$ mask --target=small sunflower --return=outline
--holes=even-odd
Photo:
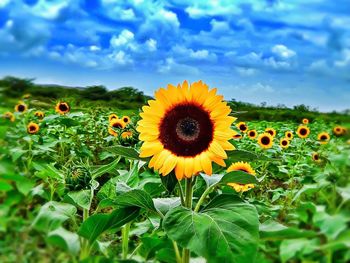
[[[312,160],[318,163],[322,161],[321,160],[320,157],[318,153],[314,152],[313,154],[312,152]]]
[[[246,133],[248,131],[248,127],[246,123],[244,122],[239,122],[236,126],[241,132]]]
[[[128,139],[132,138],[133,133],[131,132],[133,131],[126,131],[122,133],[121,136],[123,139]]]
[[[32,95],[28,93],[26,94],[25,94],[21,97],[24,99],[29,99],[31,96]]]
[[[273,128],[269,127],[265,129],[265,132],[268,133],[273,137],[277,136],[276,135],[276,130]]]
[[[222,101],[224,97],[216,94],[216,89],[208,90],[208,86],[201,81],[192,83],[190,86],[186,80],[182,85],[174,86],[169,84],[167,89],[161,88],[155,93],[155,100],[148,101],[149,106],[143,106],[143,111],[140,115],[142,119],[138,123],[137,131],[140,132],[139,138],[143,143],[141,150],[140,157],[152,157],[149,163],[149,167],[152,167],[164,176],[175,170],[175,174],[178,180],[185,178],[190,178],[202,171],[209,175],[212,175],[212,161],[224,167],[225,165],[224,159],[228,158],[225,151],[236,149],[228,142],[235,133],[231,128],[231,124],[236,118],[229,116],[231,110],[227,103]]]
[[[303,138],[307,138],[308,137],[310,133],[310,129],[306,126],[304,125],[302,125],[298,127],[297,132],[296,132],[299,137],[305,139]]]
[[[117,135],[118,137],[118,133],[116,131],[115,132],[113,128],[109,126],[108,129],[108,133],[111,135],[116,137]]]
[[[130,117],[126,116],[124,116],[120,119],[122,119],[126,125],[130,123]]]
[[[45,113],[41,111],[37,111],[33,114],[40,119],[43,119],[45,115]]]
[[[242,135],[237,133],[238,134],[235,134],[231,137],[234,139],[241,139],[243,136]]]
[[[294,139],[293,138],[293,133],[291,131],[287,131],[286,133],[285,131],[285,137],[290,140]]]
[[[39,125],[37,123],[31,122],[27,125],[27,132],[30,134],[34,134],[38,132],[39,130]]]
[[[306,125],[309,124],[309,120],[307,118],[303,118],[305,119],[302,119],[302,123]]]
[[[58,113],[64,115],[62,114],[66,114],[69,113],[70,109],[70,107],[68,103],[64,102],[59,102],[56,104],[55,111]]]
[[[321,132],[320,134],[319,132],[317,139],[318,137],[318,141],[322,144],[326,144],[328,143],[330,139],[330,135],[326,132]]]
[[[115,119],[110,122],[110,126],[116,129],[124,129],[126,125],[121,119]]]
[[[251,139],[255,139],[257,136],[258,135],[256,130],[249,130],[247,133],[249,138]]]
[[[242,171],[252,175],[254,175],[256,174],[254,170],[249,163],[245,162],[238,162],[231,164],[231,165],[227,170],[227,172],[238,171]],[[245,184],[231,183],[226,184],[230,186],[237,192],[245,192],[253,188],[254,188],[254,184]]]
[[[288,138],[282,138],[280,141],[280,146],[285,149],[289,147],[290,142]]]
[[[15,120],[15,117],[13,113],[11,112],[7,112],[3,114],[3,118],[10,120],[12,122],[16,121]]]
[[[111,113],[113,114],[110,114],[108,118],[110,123],[111,122],[113,122],[111,121],[118,119],[118,117],[115,113]]]
[[[15,111],[17,112],[21,112],[21,113],[26,111],[28,108],[28,106],[23,102],[19,102],[15,107]]]
[[[258,139],[256,140],[258,140],[258,144],[264,149],[268,149],[272,147],[273,145],[273,135],[272,137],[270,133],[264,133],[260,135],[259,135]]]
[[[334,135],[339,136],[343,135],[344,133],[344,128],[341,126],[335,126],[333,129],[333,131]]]

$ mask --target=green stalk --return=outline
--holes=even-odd
[[[216,184],[214,184],[212,185],[205,190],[199,200],[195,207],[194,212],[198,212],[200,208],[200,207],[207,196],[211,191],[213,189],[218,185]]]
[[[129,244],[129,234],[131,223],[130,221],[129,223],[125,224],[123,228],[122,229],[122,259],[127,259]]]
[[[188,178],[190,179],[186,179],[186,186],[185,193],[186,191],[185,202],[185,207],[186,207],[192,210],[192,205],[193,191],[192,178]],[[189,263],[190,259],[190,250],[185,248],[183,250],[182,263]]]
[[[88,257],[90,252],[89,241],[87,239],[83,238],[81,242],[80,260],[84,259]],[[87,209],[83,209],[83,223],[89,216],[89,210]]]

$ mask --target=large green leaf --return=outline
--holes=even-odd
[[[118,158],[116,159],[110,163],[105,165],[100,166],[94,169],[93,168],[92,174],[92,178],[96,178],[111,171],[115,170],[120,160],[120,158]]]
[[[103,150],[110,152],[111,152],[119,156],[125,157],[129,159],[141,160],[141,157],[140,159],[139,154],[134,148],[117,145],[117,146],[108,147]]]
[[[125,207],[114,210],[111,214],[97,214],[90,216],[87,220],[83,222],[78,232],[79,235],[88,239],[91,244],[104,232],[110,229],[117,228],[122,226],[132,220],[136,218],[139,214],[140,207]]]
[[[164,229],[169,237],[181,246],[189,249],[198,255],[206,258],[208,262],[254,262],[256,257],[258,240],[258,215],[255,207],[232,195],[224,194],[218,196],[211,201],[203,210],[198,213],[183,207],[177,207],[169,211],[166,215],[163,224]]]
[[[151,210],[156,211],[153,201],[150,195],[146,192],[142,190],[138,189],[134,189],[134,190],[129,191],[119,195],[115,201],[118,206],[125,207],[134,206]]]
[[[89,210],[91,205],[92,198],[92,194],[91,190],[82,190],[78,191],[73,191],[68,193],[67,196],[67,197],[71,199],[75,205],[81,207],[81,208]]]
[[[252,152],[241,150],[236,150],[228,152],[228,158],[233,161],[246,161],[248,162],[262,160],[262,161],[266,161],[277,160],[264,155],[258,154]]]
[[[78,253],[80,249],[79,236],[75,233],[69,231],[61,227],[48,233],[47,242],[50,244],[58,246],[63,249],[73,254],[74,255],[78,254]]]
[[[65,203],[61,203],[53,201],[50,201],[42,206],[38,214],[32,223],[32,227],[37,230],[46,232],[49,231],[54,230],[60,227],[62,223],[71,218],[76,214],[77,209],[73,205]]]
[[[166,176],[159,175],[161,179],[161,181],[164,187],[171,193],[175,188],[178,181],[176,177],[174,172],[172,172]]]

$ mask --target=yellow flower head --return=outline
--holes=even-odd
[[[258,135],[256,130],[249,130],[247,133],[249,138],[251,139],[255,139],[257,136]]]
[[[293,133],[291,131],[287,131],[286,133],[285,131],[285,136],[288,140],[292,140],[293,138]]]
[[[109,115],[109,122],[113,122],[111,121],[118,119],[118,116],[114,113],[113,113]]]
[[[306,118],[305,117],[302,121],[302,123],[306,125],[309,124],[309,120]]]
[[[241,139],[242,137],[242,135],[237,133],[238,134],[235,134],[231,137],[234,139]]]
[[[27,125],[27,132],[30,134],[34,134],[38,132],[39,130],[39,125],[37,123],[31,122]]]
[[[33,114],[40,119],[43,119],[45,115],[45,113],[41,111],[37,111]]]
[[[28,106],[23,102],[19,102],[15,107],[15,111],[17,112],[21,112],[21,113],[26,111],[28,108]]]
[[[249,163],[245,162],[238,162],[231,164],[231,165],[227,170],[227,172],[238,171],[242,171],[252,175],[254,175],[256,174],[254,170]],[[228,185],[232,187],[237,192],[245,192],[253,188],[254,188],[254,184],[244,184],[232,183],[228,183]]]
[[[246,133],[248,131],[248,127],[246,123],[244,122],[238,122],[240,123],[236,124],[236,126],[241,132]]]
[[[212,175],[212,163],[213,161],[222,166],[226,166],[224,160],[228,157],[225,151],[236,149],[228,142],[235,133],[231,128],[231,124],[236,118],[229,116],[231,110],[227,103],[222,101],[224,97],[216,94],[216,89],[209,90],[207,85],[201,81],[190,84],[185,80],[182,85],[174,86],[170,84],[166,89],[162,88],[155,92],[155,100],[148,101],[149,106],[144,106],[140,115],[142,119],[138,123],[137,131],[140,132],[139,138],[143,143],[141,149],[140,157],[152,157],[149,163],[149,167],[152,167],[164,176],[174,170],[178,181],[185,177],[190,178],[202,171],[209,175]]]
[[[12,122],[16,121],[15,120],[15,117],[13,113],[11,112],[7,112],[3,114],[3,118],[10,120]]]
[[[130,117],[126,116],[124,116],[120,119],[122,119],[126,125],[130,123]]]
[[[290,140],[287,138],[282,138],[280,141],[280,146],[284,149],[288,148],[290,144]]]
[[[318,141],[322,144],[326,144],[328,143],[330,139],[330,135],[326,132],[321,132],[320,134],[319,132],[317,139],[318,137]]]
[[[123,139],[128,139],[132,138],[133,133],[131,132],[133,131],[126,131],[122,133],[121,136]]]
[[[310,133],[310,129],[306,126],[304,125],[300,125],[302,126],[299,126],[296,132],[299,137],[305,139],[303,138],[307,138],[308,137]]]
[[[55,111],[58,113],[62,115],[65,114],[69,113],[70,109],[70,107],[68,103],[64,102],[59,102],[56,104]]]
[[[321,162],[321,161],[320,157],[318,153],[314,152],[313,154],[312,152],[312,157],[313,161],[317,162],[317,163]]]
[[[334,135],[339,136],[343,135],[344,133],[344,128],[341,126],[335,126],[333,129],[333,131]]]
[[[124,129],[126,125],[123,121],[124,120],[119,119],[115,119],[110,122],[110,126],[114,128],[115,129]]]
[[[118,137],[118,133],[116,131],[115,132],[113,128],[109,126],[108,129],[108,133],[111,135],[116,137],[117,135]]]
[[[260,134],[257,140],[258,140],[258,144],[264,149],[268,149],[272,147],[273,145],[273,135],[272,137],[270,133],[262,133],[264,134]]]
[[[265,132],[268,133],[273,137],[277,136],[276,135],[276,130],[273,128],[269,127],[265,129]]]

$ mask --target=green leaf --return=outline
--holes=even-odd
[[[67,196],[72,200],[74,205],[81,207],[81,208],[89,210],[91,205],[92,198],[92,194],[91,190],[81,190],[79,191],[73,191],[68,193]]]
[[[146,192],[142,190],[138,189],[134,189],[134,190],[129,191],[119,195],[115,201],[115,203],[119,206],[123,207],[134,206],[147,209],[154,211],[156,211],[153,201],[150,195]]]
[[[161,181],[164,187],[171,193],[172,193],[176,186],[178,182],[177,178],[176,177],[174,172],[172,172],[165,176],[159,175],[161,179]]]
[[[39,231],[47,232],[56,229],[60,227],[62,223],[71,218],[76,214],[77,210],[73,205],[65,203],[61,203],[53,201],[50,201],[42,206],[32,225],[33,228]]]
[[[129,147],[126,147],[118,145],[119,146],[114,146],[105,148],[104,150],[110,152],[111,152],[119,156],[125,157],[129,159],[140,160],[142,159],[139,157],[139,153],[133,148]]]
[[[258,215],[255,207],[232,195],[224,194],[218,196],[211,201],[203,210],[198,213],[183,207],[178,207],[171,210],[166,214],[163,224],[164,229],[169,237],[181,246],[189,249],[198,255],[206,258],[208,262],[254,262],[257,253],[258,237]]]
[[[12,190],[13,188],[11,184],[1,180],[0,183],[0,191],[4,191],[4,192]]]
[[[111,171],[116,169],[118,164],[120,160],[120,158],[116,158],[114,161],[108,164],[100,166],[92,171],[92,178],[96,178]]]
[[[61,248],[73,254],[73,255],[77,255],[80,249],[80,247],[79,236],[75,233],[73,233],[61,227],[48,233],[47,239],[46,239],[48,243],[52,245],[56,245]]]
[[[267,161],[278,160],[266,156],[247,151],[241,150],[235,150],[233,151],[229,151],[228,154],[228,158],[234,161],[246,161],[248,162],[261,160],[259,161]]]
[[[305,252],[305,254],[309,253],[313,251],[317,248],[317,240],[311,239],[312,240],[308,239],[301,238],[297,239],[283,240],[280,246],[280,255],[282,262],[286,262],[290,259],[294,257],[299,253],[304,254]]]
[[[140,208],[136,207],[125,207],[114,210],[111,214],[97,214],[90,216],[87,220],[83,222],[78,232],[79,235],[88,239],[91,244],[103,233],[108,230],[113,228],[117,228],[122,226],[132,220],[136,218],[139,214]]]
[[[153,201],[156,209],[162,213],[162,214],[166,214],[170,209],[172,209],[181,205],[181,201],[179,197],[174,197],[170,198],[154,198]]]
[[[242,171],[233,171],[224,175],[222,179],[221,179],[219,183],[222,184],[232,183],[245,184],[257,184],[258,182],[255,176]]]
[[[269,220],[261,224],[259,229],[260,231],[260,237],[261,239],[274,240],[280,240],[297,238],[308,237],[313,237],[317,235],[315,232],[306,230],[302,230],[295,228],[285,226],[277,222],[272,220]]]

